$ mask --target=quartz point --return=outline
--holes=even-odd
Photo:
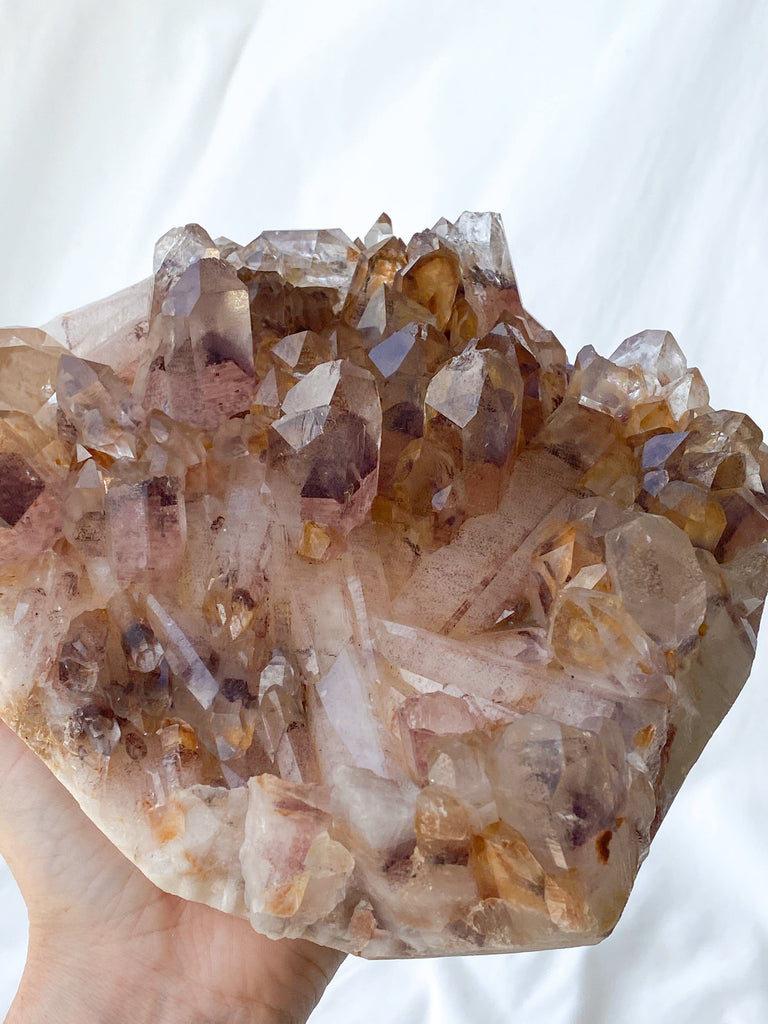
[[[0,330],[0,713],[61,779],[107,836],[160,887],[239,916],[270,937],[302,937],[375,959],[530,950],[598,942],[615,927],[651,841],[680,785],[748,677],[768,583],[768,450],[749,416],[710,408],[706,384],[668,331],[647,330],[626,339],[608,359],[587,345],[570,364],[560,341],[523,310],[499,215],[468,212],[402,241],[385,213],[355,242],[340,231],[266,231],[244,247],[190,224],[170,231],[157,243],[152,278],[43,327]]]

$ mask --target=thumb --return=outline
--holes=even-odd
[[[87,889],[91,898],[96,898],[101,882],[113,892],[139,883],[142,878],[81,810],[76,801],[46,766],[4,722],[0,719],[0,850],[17,882],[27,905],[31,920],[52,913],[59,915],[72,909],[81,894]]]

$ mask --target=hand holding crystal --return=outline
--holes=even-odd
[[[6,1024],[89,1024],[106,1020],[114,1024],[280,1024],[305,1022],[344,956],[302,940],[273,941],[254,932],[246,921],[164,893],[147,880],[102,834],[40,760],[0,720],[0,849],[19,884],[28,909],[30,926],[28,959],[20,988]]]

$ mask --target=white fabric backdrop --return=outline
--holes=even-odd
[[[403,236],[466,208],[502,211],[524,303],[574,353],[587,342],[606,354],[624,337],[646,327],[671,329],[710,384],[714,406],[744,410],[768,427],[765,278],[768,255],[768,7],[760,0],[591,0],[357,1],[258,0],[0,0],[0,324],[39,324],[57,313],[105,295],[149,273],[154,240],[171,225],[197,220],[211,232],[246,241],[265,228],[338,226],[361,235],[384,207]],[[764,1024],[768,1019],[767,757],[764,730],[768,644],[765,639],[746,690],[691,775],[656,840],[616,933],[599,947],[559,952],[435,961],[375,963],[347,960],[311,1024],[480,1024],[646,1024]],[[0,1015],[10,1006],[24,960],[27,917],[8,871],[0,865]]]

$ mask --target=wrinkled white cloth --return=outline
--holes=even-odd
[[[714,407],[744,410],[768,428],[768,306],[764,301],[768,246],[768,7],[759,0],[630,0],[457,2],[453,0],[226,1],[190,0],[32,0],[22,3],[0,3],[0,323],[40,324],[61,311],[102,297],[148,274],[155,239],[172,225],[198,220],[212,233],[247,241],[265,228],[336,227],[361,236],[384,208],[402,236],[470,208],[502,211],[524,304],[563,341],[572,357],[587,342],[607,355],[623,338],[644,328],[669,328],[709,382]],[[768,637],[763,637],[751,680],[672,806],[614,934],[599,947],[532,954],[410,962],[346,961],[311,1024],[648,1024],[764,1024],[768,1019],[768,746],[765,740]],[[11,1003],[25,956],[26,916],[7,869],[0,871],[0,1016]]]

